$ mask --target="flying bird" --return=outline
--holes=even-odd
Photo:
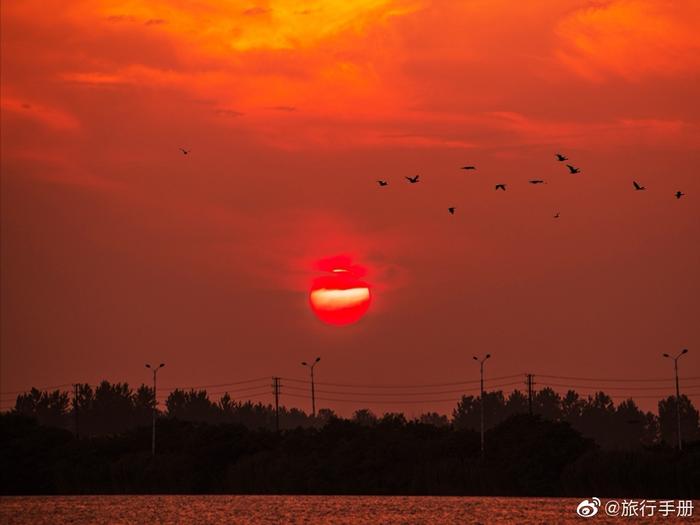
[[[452,215],[454,215],[456,208],[454,207],[448,207],[448,212]]]
[[[181,152],[185,155],[188,155],[189,154],[191,150],[187,150],[182,148],[179,148]]]
[[[675,197],[678,199],[682,198],[681,197],[685,195],[685,194],[680,191],[678,191],[675,193]]]
[[[408,183],[414,184],[419,182],[419,175],[417,175],[413,177],[404,177],[410,182]]]
[[[560,217],[560,212],[558,212],[552,217],[556,219]]]
[[[542,184],[546,181],[538,179],[532,179],[534,180],[529,180],[529,183],[532,184]]]
[[[506,191],[506,184],[499,184],[495,185],[495,190],[501,190]]]
[[[378,180],[376,181],[379,185],[380,186],[387,186],[388,184],[388,182],[384,180]]]
[[[638,182],[634,181],[633,180],[633,185],[635,190],[638,191],[647,189],[644,187],[646,186],[641,186]]]
[[[565,156],[559,153],[554,154],[556,155],[557,160],[561,162],[562,161],[568,160],[568,157]]]
[[[464,170],[474,170],[477,168],[474,166],[464,166],[460,168]]]
[[[570,172],[570,174],[573,174],[580,173],[580,169],[568,164],[566,165]]]

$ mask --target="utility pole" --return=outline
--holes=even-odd
[[[158,370],[166,365],[162,362],[159,366],[153,367],[149,364],[144,365],[147,368],[152,369],[153,375],[153,392],[154,400],[153,398],[152,417],[152,456],[155,456],[156,446],[156,427],[157,395],[156,384],[157,374]]]
[[[75,431],[76,439],[80,439],[79,428],[79,422],[78,393],[78,389],[79,385],[76,383],[73,385],[74,389],[73,405],[74,407]]]
[[[678,447],[679,451],[682,451],[681,421],[680,414],[680,392],[679,388],[678,367],[678,360],[680,357],[688,352],[688,349],[683,349],[675,358],[666,353],[663,354],[663,356],[668,358],[673,359],[674,363],[675,381],[676,391],[676,404],[677,426],[677,431]]]
[[[490,353],[485,356],[481,361],[475,356],[472,358],[476,361],[480,363],[480,404],[481,412],[480,416],[481,436],[481,455],[483,459],[485,452],[485,440],[484,417],[484,373],[483,375],[484,365],[485,361],[491,357]]]
[[[533,382],[534,375],[529,373],[526,376],[526,381],[528,396],[528,408],[529,414],[531,417],[533,413],[532,408]]]
[[[315,405],[315,401],[314,378],[314,368],[319,361],[320,361],[320,357],[316,357],[315,361],[310,365],[306,362],[301,362],[302,366],[308,367],[310,369],[311,381],[311,387],[312,409],[312,417],[315,418],[316,414]]]
[[[275,404],[276,431],[279,432],[279,408],[280,382],[280,377],[273,377],[273,392]]]

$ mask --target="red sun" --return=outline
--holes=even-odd
[[[322,321],[331,325],[340,326],[351,324],[362,318],[368,310],[371,300],[370,286],[360,278],[365,272],[363,268],[350,264],[350,259],[346,257],[335,257],[319,261],[319,269],[328,273],[313,279],[309,296],[310,306],[315,315]]]

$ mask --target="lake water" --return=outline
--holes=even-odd
[[[372,496],[67,496],[33,496],[29,497],[0,497],[0,525],[66,525],[103,524],[108,525],[147,524],[327,524],[477,524],[521,524],[614,523],[601,509],[597,516],[587,519],[577,516],[576,508],[582,499],[552,498],[515,498]],[[620,518],[618,522],[638,523],[679,523],[675,516],[662,517],[657,515],[653,518]],[[681,520],[691,523],[696,517]]]

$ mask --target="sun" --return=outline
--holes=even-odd
[[[354,323],[361,319],[369,309],[372,297],[369,284],[359,278],[364,274],[363,268],[349,264],[346,258],[336,258],[321,261],[318,268],[328,273],[313,279],[310,289],[309,300],[312,311],[322,321],[331,325],[342,326]]]

